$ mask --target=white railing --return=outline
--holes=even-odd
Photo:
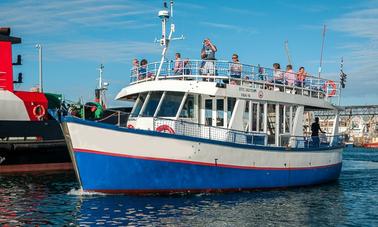
[[[171,133],[178,135],[188,136],[198,138],[220,141],[242,144],[265,145],[266,137],[266,133],[250,132],[246,132],[224,128],[220,127],[208,126],[185,121],[181,120],[173,120],[162,118],[154,118],[153,125],[153,129],[156,131]]]
[[[154,118],[153,125],[153,129],[160,132],[186,136],[204,139],[242,144],[262,146],[267,146],[266,141],[268,135],[266,133],[256,132],[247,132],[212,126],[208,126],[180,120],[174,120],[162,118]],[[340,147],[344,145],[344,137],[341,135],[329,136],[323,135],[319,137],[281,135],[280,137],[279,146],[287,148],[327,148]]]
[[[168,61],[164,62],[158,79],[161,80],[169,79],[205,81],[241,85],[284,92],[289,93],[302,95],[319,98],[337,97],[340,93],[340,84],[336,82],[322,78],[314,77],[307,74],[304,80],[299,80],[296,73],[285,72],[263,67],[238,63],[216,60],[183,60],[179,65],[181,66],[175,68],[175,61]],[[160,62],[155,62],[131,70],[130,84],[134,84],[154,80],[159,67]]]

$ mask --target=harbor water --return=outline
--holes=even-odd
[[[319,186],[261,191],[230,193],[200,194],[191,195],[185,194],[166,196],[137,196],[109,195],[86,193],[80,191],[73,172],[65,173],[42,173],[10,175],[0,175],[0,225],[75,225],[81,225],[150,226],[293,226],[378,226],[378,149],[347,148],[344,152],[343,170],[339,180],[333,183]]]

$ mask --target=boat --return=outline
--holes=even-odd
[[[169,35],[165,34],[168,21],[172,16],[173,0],[169,10],[166,5],[158,14],[162,22],[162,37],[159,41],[163,48],[161,61],[147,65],[141,70],[131,69],[130,83],[117,94],[116,100],[135,102],[127,123],[113,125],[69,116],[62,119],[62,126],[81,190],[107,193],[142,194],[188,193],[230,191],[281,188],[316,185],[338,180],[342,166],[343,136],[338,134],[339,107],[335,104],[340,93],[339,83],[322,78],[308,76],[300,87],[276,82],[272,69],[248,64],[239,63],[241,70],[239,78],[231,75],[232,62],[211,59],[211,68],[205,72],[202,66],[203,60],[189,60],[183,64],[182,70],[174,70],[174,63],[165,56],[171,43],[175,25],[171,23]],[[335,123],[331,134],[322,136],[318,143],[303,132],[303,119],[306,112],[315,110],[331,110],[335,112]]]
[[[0,174],[6,173],[40,171],[72,170],[72,165],[68,151],[59,122],[54,118],[54,114],[60,107],[62,100],[62,95],[49,93],[44,93],[37,89],[33,91],[21,91],[15,90],[14,85],[22,82],[23,78],[21,72],[15,82],[13,78],[13,67],[21,65],[22,61],[21,55],[17,55],[17,61],[12,64],[12,46],[21,43],[21,38],[10,36],[11,32],[10,28],[0,28],[0,135]]]
[[[378,137],[371,137],[370,139],[366,139],[368,140],[366,141],[361,145],[365,148],[378,148]]]

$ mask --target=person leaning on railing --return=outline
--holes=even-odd
[[[191,68],[190,61],[187,57],[183,62],[184,70],[184,75],[191,75]]]
[[[233,78],[240,79],[241,79],[242,70],[242,66],[239,61],[238,56],[237,54],[233,54],[232,57],[232,63],[230,65],[230,75],[231,79]],[[231,84],[235,84],[238,83],[234,80],[231,80]]]
[[[150,71],[148,71],[148,63],[146,59],[142,59],[140,63],[139,74],[138,79],[141,80],[150,78],[154,78],[154,74]]]
[[[140,63],[139,74],[138,79],[141,80],[145,79],[147,75],[147,65],[148,63],[146,59],[142,59]]]
[[[285,81],[287,85],[292,86],[294,85],[296,79],[296,75],[293,70],[292,68],[292,64],[291,66],[290,64],[286,66],[286,71],[284,75]]]
[[[306,72],[304,67],[300,67],[298,72],[297,75],[296,86],[301,87],[303,87],[305,83],[305,80],[307,76],[307,72]]]
[[[138,59],[133,59],[132,64],[132,78],[135,78],[137,81],[139,74],[139,63]]]
[[[274,83],[283,84],[284,76],[284,75],[280,68],[280,64],[278,63],[274,63],[273,66],[273,81],[270,81]]]
[[[176,53],[175,56],[174,72],[174,75],[182,75],[183,73],[183,68],[184,68],[183,66],[184,64],[182,60],[181,59],[181,55],[180,53]]]

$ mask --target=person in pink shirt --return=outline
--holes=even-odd
[[[175,56],[174,72],[175,75],[182,75],[183,73],[184,63],[181,59],[181,55],[180,53],[176,53]]]
[[[294,86],[294,84],[296,80],[296,74],[294,71],[293,72],[292,65],[287,65],[286,67],[286,71],[284,75],[285,79],[287,85],[292,86]]]

